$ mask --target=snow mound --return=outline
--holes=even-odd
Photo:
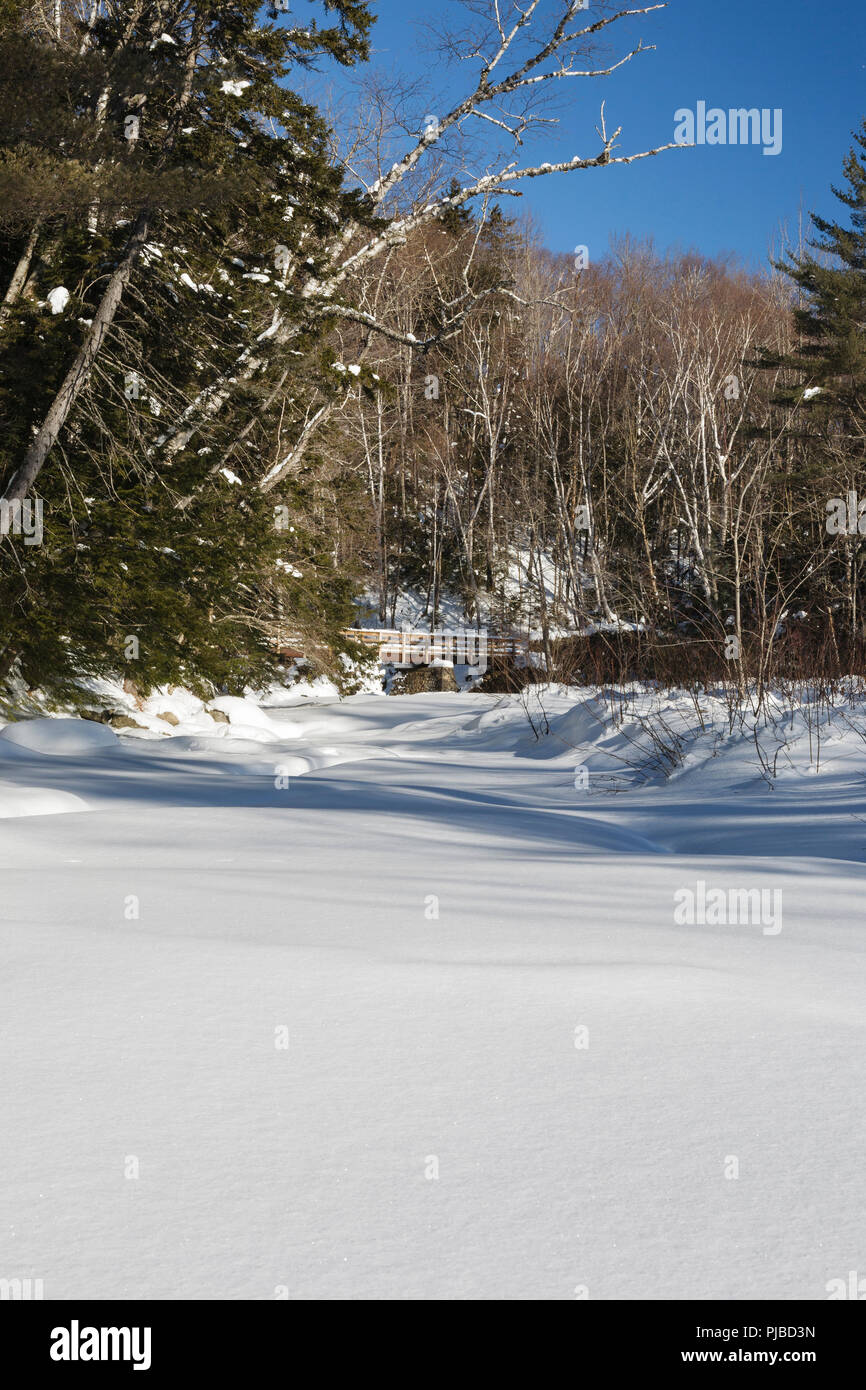
[[[110,727],[91,721],[72,718],[36,718],[7,725],[0,732],[0,739],[31,752],[55,756],[73,756],[103,751],[118,744],[117,734]]]
[[[246,738],[258,742],[280,741],[299,737],[303,731],[303,727],[299,724],[288,721],[274,719],[252,699],[224,696],[211,701],[210,707],[220,711],[228,716],[232,730],[232,737]]]
[[[59,814],[83,810],[87,809],[86,803],[74,794],[56,789],[9,786],[0,785],[0,819]]]
[[[152,693],[144,703],[140,712],[157,717],[171,712],[180,722],[190,722],[201,717],[205,709],[203,701],[187,690],[175,687],[161,687]]]
[[[552,720],[550,726],[551,733],[555,738],[573,746],[596,741],[607,733],[606,722],[606,710],[602,703],[593,698],[576,704],[562,715]]]
[[[605,704],[591,697],[575,704],[564,712],[549,719],[546,729],[539,739],[523,736],[518,750],[523,756],[540,759],[553,759],[577,752],[581,753],[596,745],[611,734],[606,722]],[[529,708],[536,724],[540,728],[543,705]]]

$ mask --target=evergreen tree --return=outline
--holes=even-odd
[[[848,211],[848,225],[813,214],[812,221],[818,236],[808,243],[809,250],[777,265],[790,277],[800,293],[793,317],[801,340],[798,352],[784,361],[800,379],[779,397],[791,404],[803,398],[804,389],[809,392],[806,404],[814,416],[840,423],[844,416],[853,439],[862,442],[866,391],[866,123],[864,119],[843,167],[847,187],[831,189],[835,196]]]
[[[0,233],[0,260],[9,286],[0,333],[0,402],[6,425],[0,451],[0,491],[12,498],[23,469],[45,512],[43,545],[0,538],[0,675],[17,659],[29,683],[66,687],[75,676],[135,661],[128,672],[143,686],[167,679],[242,684],[270,666],[274,630],[313,621],[326,634],[349,621],[350,587],[325,561],[309,485],[299,476],[280,494],[245,487],[245,457],[279,447],[280,429],[303,417],[311,394],[339,390],[320,343],[328,324],[303,329],[207,433],[167,462],[158,457],[166,421],[233,363],[242,344],[266,333],[276,313],[303,315],[291,282],[291,265],[314,266],[317,249],[343,220],[360,214],[358,195],[345,191],[327,153],[328,131],[318,112],[284,85],[292,69],[326,54],[346,64],[365,54],[370,15],[359,0],[324,0],[337,24],[296,26],[279,11],[262,24],[257,3],[171,5],[131,4],[101,8],[86,33],[67,16],[59,39],[49,42],[27,8],[13,5],[0,14],[0,46],[17,55],[14,80],[0,84],[3,151],[0,174],[10,192]],[[125,269],[110,316],[104,313],[106,297]],[[30,182],[19,172],[29,166],[45,176]],[[60,424],[45,430],[60,402]]]
[[[792,313],[799,342],[796,352],[774,361],[765,354],[760,364],[787,367],[788,383],[776,393],[775,404],[788,408],[787,434],[799,444],[798,460],[786,479],[800,526],[823,540],[827,557],[816,598],[824,612],[842,611],[849,634],[856,636],[862,624],[864,554],[855,516],[853,530],[827,536],[828,509],[839,508],[852,492],[863,491],[863,450],[866,443],[866,123],[864,119],[843,165],[846,186],[831,189],[849,215],[844,223],[812,214],[816,234],[805,252],[776,266],[790,277],[799,294]],[[781,566],[787,582],[794,582],[800,562],[798,548],[790,547]]]

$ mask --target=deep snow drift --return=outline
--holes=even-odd
[[[814,710],[731,734],[722,705],[662,697],[621,704],[613,692],[554,692],[520,698],[443,695],[297,703],[222,702],[228,726],[176,696],[177,725],[126,736],[82,721],[8,725],[0,734],[0,932],[4,1074],[0,1158],[0,1278],[43,1278],[46,1298],[827,1298],[827,1283],[866,1267],[862,1194],[866,709],[847,705],[822,724]]]

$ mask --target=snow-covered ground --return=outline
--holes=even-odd
[[[0,1153],[0,1278],[43,1278],[46,1298],[826,1298],[828,1282],[866,1269],[862,1184],[866,825],[866,709],[849,703],[822,726],[801,711],[759,731],[729,728],[721,702],[642,696],[622,706],[611,692],[557,691],[521,698],[457,695],[220,703],[230,725],[176,696],[177,723],[126,735],[80,720],[12,724],[0,732],[0,931],[4,1076]]]

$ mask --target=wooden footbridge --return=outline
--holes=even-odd
[[[488,635],[484,629],[438,629],[434,631],[395,629],[351,628],[341,634],[365,646],[377,646],[380,663],[407,667],[430,664],[436,660],[471,665],[499,663],[507,661],[525,661],[529,646],[529,638],[519,636],[504,637]]]

